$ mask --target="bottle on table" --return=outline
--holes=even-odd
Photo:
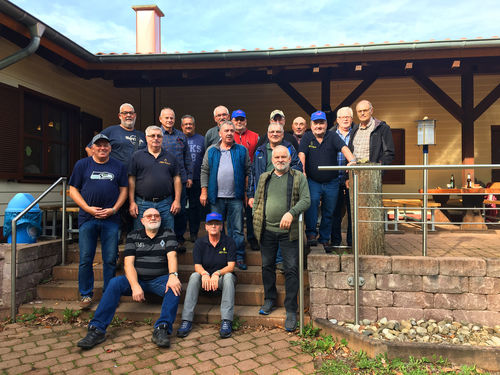
[[[469,172],[467,175],[467,188],[472,188],[472,185],[471,176]]]
[[[454,176],[452,173],[450,180],[450,188],[453,188],[451,189],[455,188],[455,183]]]

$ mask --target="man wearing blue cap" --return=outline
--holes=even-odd
[[[195,243],[193,251],[193,257],[195,272],[191,274],[186,292],[182,316],[182,322],[177,332],[177,337],[185,337],[191,332],[195,309],[198,297],[201,287],[205,292],[222,291],[221,306],[221,319],[220,338],[229,338],[232,333],[232,323],[234,312],[234,300],[236,277],[233,273],[236,261],[236,246],[233,239],[223,234],[222,230],[223,216],[216,212],[212,212],[206,216],[205,228],[208,235],[198,239]]]
[[[240,109],[232,111],[231,120],[235,126],[235,142],[247,148],[251,164],[252,163],[260,136],[256,133],[247,129],[247,118],[245,112]],[[253,220],[251,207],[247,205],[245,208],[245,214],[247,234],[247,240],[252,250],[259,250],[260,247],[256,238],[255,237],[253,227]]]
[[[337,153],[341,152],[349,163],[357,161],[354,156],[341,138],[334,132],[327,132],[327,125],[326,114],[320,110],[311,114],[311,132],[304,135],[299,147],[299,157],[304,167],[304,173],[307,177],[311,199],[311,204],[309,209],[305,212],[306,232],[308,245],[313,246],[317,244],[317,227],[318,209],[321,201],[322,213],[322,217],[319,230],[319,243],[323,245],[326,252],[331,252],[331,247],[329,245],[332,227],[332,216],[336,205],[339,188],[338,175],[338,171],[319,171],[318,166],[333,166],[337,165]]]

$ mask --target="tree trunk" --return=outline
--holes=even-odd
[[[364,255],[383,255],[385,247],[384,226],[383,222],[384,218],[384,213],[383,208],[359,208],[360,207],[383,207],[382,196],[374,193],[382,193],[382,170],[361,170],[356,173],[358,173],[358,193],[371,193],[369,194],[358,194],[358,243],[359,254]],[[354,210],[353,197],[354,188],[353,184],[352,171],[349,174],[351,210]],[[365,165],[379,165],[375,163],[366,163]],[[362,221],[380,221],[378,222],[360,222]],[[355,230],[353,222],[353,231]]]

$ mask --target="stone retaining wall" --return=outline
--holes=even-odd
[[[384,317],[396,320],[411,319],[433,319],[437,320],[450,319],[493,326],[500,323],[500,258],[434,257],[410,256],[360,256],[360,274],[365,280],[365,285],[360,288],[359,298],[360,304],[360,319],[378,320]],[[347,278],[353,275],[354,256],[350,255],[341,256],[328,254],[312,253],[308,257],[308,267],[310,290],[310,309],[312,319],[322,318],[346,321],[354,321],[354,288],[348,285]]]
[[[61,240],[52,240],[33,244],[18,244],[17,253],[16,284],[16,305],[31,301],[36,298],[36,286],[42,281],[49,278],[52,272],[52,267],[61,262]],[[2,243],[0,246],[0,319],[10,315],[11,287],[11,244]]]

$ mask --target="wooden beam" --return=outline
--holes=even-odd
[[[463,115],[462,126],[462,164],[474,164],[474,121],[473,117],[474,113],[474,95],[473,74],[471,69],[468,65],[464,70],[464,71],[461,77],[461,91]],[[474,170],[470,169],[463,169],[462,181],[466,181],[466,177],[469,172],[471,175],[472,181],[474,181]]]
[[[460,122],[462,122],[463,112],[462,108],[450,97],[438,86],[429,78],[423,75],[415,72],[412,76],[413,80],[425,91],[432,97],[445,109],[456,119]]]
[[[474,109],[473,118],[474,121],[478,119],[486,110],[500,98],[500,84],[498,84]]]
[[[311,114],[316,111],[316,108],[304,97],[288,82],[277,80],[276,83],[298,106],[308,114]]]
[[[323,77],[321,81],[321,110],[326,113],[327,118],[327,122],[328,128],[332,127],[335,120],[333,113],[332,115],[331,103],[330,105],[331,99],[331,80],[329,77],[328,71]]]
[[[364,79],[339,105],[337,105],[333,112],[335,114],[339,109],[343,107],[350,106],[373,84],[378,77],[377,75],[371,75]]]

